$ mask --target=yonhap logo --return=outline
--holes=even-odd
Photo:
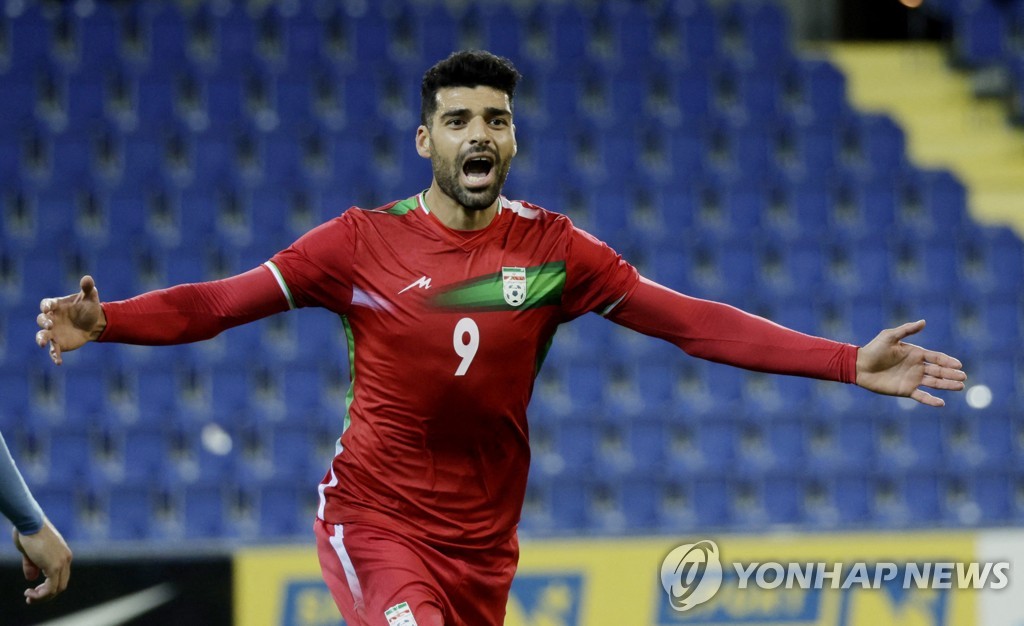
[[[723,571],[717,544],[710,540],[703,540],[696,543],[682,545],[672,550],[663,561],[661,572],[661,582],[668,596],[673,609],[680,612],[686,611],[711,599],[721,587]]]

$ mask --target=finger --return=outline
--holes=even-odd
[[[22,564],[24,577],[28,581],[32,581],[38,579],[40,572],[39,567],[26,556],[23,556],[23,560]]]
[[[945,405],[944,400],[936,397],[920,389],[916,389],[911,393],[910,397],[920,403],[928,406],[941,407]]]
[[[63,592],[67,587],[69,583],[70,577],[70,571],[71,569],[69,565],[66,565],[61,568],[60,581],[59,585],[55,592],[55,595]]]
[[[27,589],[25,592],[26,601],[29,605],[35,602],[41,602],[50,599],[54,594],[53,587],[51,579],[47,578],[43,583],[34,588]]]
[[[95,288],[95,281],[90,275],[86,275],[81,278],[80,283],[80,288],[85,297],[89,297]]]
[[[917,321],[904,324],[892,330],[893,337],[897,342],[909,336],[917,333],[924,329],[926,324],[925,320],[919,320]]]
[[[940,352],[925,350],[925,360],[930,363],[953,369],[960,370],[963,368],[963,364],[957,359]]]
[[[53,336],[49,330],[41,330],[36,333],[35,339],[38,346],[42,348],[45,348]]]
[[[38,326],[43,329],[47,330],[52,329],[53,323],[52,319],[46,314],[40,313],[37,317],[36,321]]]
[[[62,359],[60,346],[55,341],[51,340],[49,343],[50,347],[50,351],[49,351],[51,359],[57,365],[62,365]]]
[[[46,298],[40,301],[40,311],[43,313],[48,313],[55,309],[58,302],[56,298]]]
[[[941,379],[962,382],[966,380],[966,374],[961,370],[944,367],[935,364],[927,363],[924,370],[926,375]]]
[[[937,389],[953,391],[962,391],[965,387],[964,382],[939,378],[931,376],[926,376],[921,380],[921,385],[934,389]]]

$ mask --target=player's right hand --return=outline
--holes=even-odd
[[[44,298],[40,304],[40,313],[37,317],[37,323],[41,329],[36,335],[36,344],[44,348],[49,347],[50,356],[55,364],[62,365],[62,352],[75,350],[89,341],[97,339],[105,328],[106,320],[100,304],[99,295],[91,276],[85,275],[80,282],[80,293],[58,298]]]

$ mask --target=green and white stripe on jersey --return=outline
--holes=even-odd
[[[355,342],[352,328],[347,316],[341,316],[346,338],[348,351],[348,358],[350,377],[350,385],[345,398],[345,408],[343,428],[342,432],[347,431],[351,423],[350,408],[354,400],[356,378],[355,357]],[[339,438],[338,451],[340,454],[340,440]]]
[[[297,309],[294,299],[284,278],[278,267],[273,262],[268,260],[263,265],[267,267],[272,273],[283,293],[286,297],[290,310]]]
[[[433,306],[446,310],[459,311],[495,311],[520,310],[560,304],[566,278],[565,261],[558,261],[526,268],[527,296],[521,305],[514,306],[505,301],[503,293],[503,279],[502,272],[497,272],[464,281],[444,288],[429,300]]]
[[[411,211],[415,210],[418,205],[418,197],[415,196],[398,202],[386,210],[385,212],[393,215],[405,215]]]

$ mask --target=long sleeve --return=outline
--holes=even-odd
[[[165,345],[186,343],[209,339],[227,329],[290,309],[288,299],[270,269],[264,265],[239,275],[221,280],[202,283],[186,284],[151,292],[124,301],[110,302],[102,304],[107,324],[98,341],[148,345]]]
[[[11,521],[20,533],[27,534],[34,534],[42,528],[43,522],[43,512],[29,490],[16,466],[3,438],[0,433],[0,512]]]
[[[678,346],[690,355],[755,371],[794,375],[850,383],[856,382],[857,347],[797,332],[725,304],[689,297],[642,278],[637,289],[606,317],[614,322],[647,335],[663,339]]]

